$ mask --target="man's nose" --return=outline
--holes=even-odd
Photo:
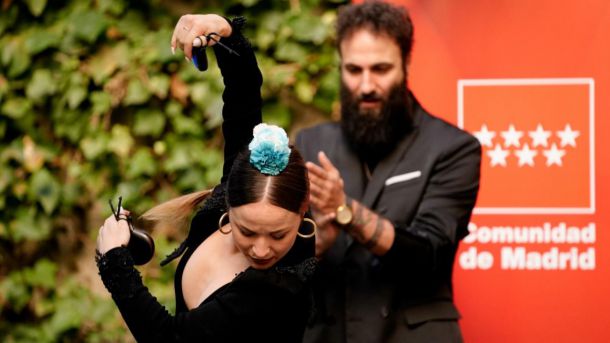
[[[363,71],[360,86],[360,92],[361,94],[365,94],[374,93],[375,89],[375,86],[373,77],[370,71]]]

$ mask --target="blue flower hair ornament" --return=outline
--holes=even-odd
[[[248,147],[250,151],[250,163],[262,173],[268,175],[277,175],[285,169],[288,163],[291,150],[288,144],[289,141],[286,132],[278,126],[261,123],[256,126],[253,131],[253,138]]]

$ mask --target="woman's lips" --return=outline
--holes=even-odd
[[[265,265],[270,263],[273,259],[272,257],[270,258],[265,259],[261,259],[253,257],[251,257],[252,260],[255,264],[260,265]]]

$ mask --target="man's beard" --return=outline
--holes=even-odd
[[[341,86],[341,126],[353,150],[366,162],[375,164],[390,153],[405,134],[411,129],[412,123],[411,110],[412,112],[411,99],[404,81],[391,87],[388,98],[384,99],[378,94],[353,95],[342,81]],[[369,99],[381,101],[381,107],[377,109],[360,109],[360,101]]]

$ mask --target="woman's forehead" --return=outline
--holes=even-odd
[[[239,225],[244,226],[251,230],[262,229],[266,228],[272,230],[287,228],[293,226],[295,221],[301,217],[296,213],[289,211],[278,206],[273,205],[266,201],[259,201],[261,202],[252,203],[236,207],[232,207],[230,211],[230,219]]]

